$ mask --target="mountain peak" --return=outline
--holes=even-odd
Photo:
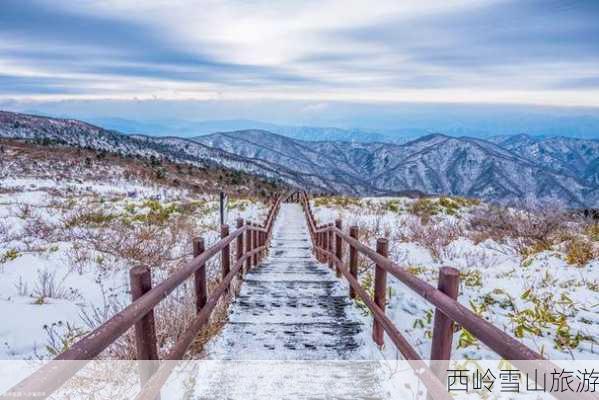
[[[441,133],[432,133],[427,135],[426,135],[413,140],[407,142],[405,145],[422,144],[426,145],[430,144],[430,145],[438,143],[446,140],[450,138],[452,138],[451,137]]]

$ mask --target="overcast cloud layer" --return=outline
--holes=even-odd
[[[329,0],[282,1],[100,0],[65,1],[45,0],[2,0],[0,19],[0,108],[86,117],[101,116],[122,116],[142,120],[165,113],[174,118],[251,118],[281,122],[388,128],[407,118],[422,118],[427,129],[443,129],[453,121],[456,110],[435,108],[434,104],[453,103],[476,105],[515,104],[592,107],[575,111],[581,115],[599,115],[599,1],[507,0],[459,0],[379,1]],[[424,103],[433,105],[421,116],[403,105],[400,115],[393,104]],[[455,109],[483,121],[479,109]],[[439,112],[448,123],[432,123]],[[498,115],[491,108],[485,115]]]

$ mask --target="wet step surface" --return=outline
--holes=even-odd
[[[316,261],[311,252],[311,245],[305,219],[301,207],[296,204],[283,204],[274,226],[269,256],[261,264],[246,274],[240,293],[230,308],[229,320],[221,332],[207,347],[208,359],[237,361],[241,364],[257,360],[271,360],[283,371],[287,365],[301,361],[300,368],[294,377],[294,387],[281,387],[282,392],[269,398],[384,398],[377,373],[376,362],[352,362],[347,360],[369,360],[372,349],[368,344],[370,330],[362,324],[357,309],[347,296],[347,289],[327,266]],[[252,371],[229,368],[215,369],[213,378],[225,387],[233,382],[233,372],[244,375],[236,381],[241,381],[261,371],[255,379],[268,379],[268,368]],[[205,394],[211,398],[235,398],[236,389],[229,387],[228,396],[217,390]],[[270,371],[271,379],[269,384],[280,378],[279,371]],[[259,398],[241,390],[239,398]],[[304,388],[300,394],[297,390],[298,386]],[[321,367],[325,361],[327,368]]]

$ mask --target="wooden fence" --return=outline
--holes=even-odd
[[[284,199],[299,202],[304,209],[316,257],[336,270],[338,276],[344,276],[350,284],[349,297],[359,297],[373,314],[373,340],[383,346],[385,333],[410,364],[428,390],[429,396],[437,400],[451,399],[443,383],[448,362],[451,357],[452,340],[455,324],[466,329],[500,356],[508,360],[525,372],[549,374],[559,368],[545,360],[542,356],[472,312],[457,301],[459,280],[459,271],[448,267],[440,268],[439,284],[436,288],[412,275],[388,258],[389,245],[386,239],[378,239],[376,251],[359,242],[359,227],[353,226],[345,233],[341,219],[332,224],[317,226],[306,192],[295,192]],[[153,311],[157,304],[186,280],[194,277],[197,316],[162,360],[172,361],[181,360],[200,330],[209,320],[211,314],[221,297],[229,291],[234,278],[242,275],[244,265],[246,271],[257,265],[265,254],[271,237],[273,223],[284,198],[280,197],[274,201],[265,221],[261,226],[238,219],[235,231],[230,233],[227,225],[221,226],[221,239],[207,249],[201,237],[193,241],[193,260],[153,288],[148,267],[136,267],[130,273],[133,302],[127,307],[47,364],[12,388],[0,398],[42,399],[47,397],[59,388],[89,361],[95,358],[129,329],[135,327],[137,360],[156,360],[156,363],[143,362],[146,369],[141,371],[142,390],[135,399],[156,399],[176,363],[158,362],[159,355],[156,340]],[[388,274],[396,278],[435,307],[434,324],[430,360],[437,360],[428,366],[385,313]],[[375,262],[374,298],[359,284],[357,267],[360,254]],[[212,293],[208,294],[206,282],[206,262],[217,254],[221,255],[222,279]],[[599,400],[593,393],[565,392],[551,393],[563,400]],[[231,245],[235,240],[235,258],[231,265]]]
[[[280,208],[282,197],[277,197],[273,202],[266,219],[262,225],[237,219],[236,230],[230,233],[227,225],[221,226],[221,239],[207,249],[202,238],[198,238],[193,241],[193,259],[158,285],[152,287],[150,269],[146,267],[136,267],[130,271],[132,303],[51,361],[13,387],[0,398],[41,399],[46,398],[58,389],[90,360],[94,359],[129,329],[134,326],[135,333],[137,360],[159,360],[156,338],[153,310],[166,297],[189,278],[193,278],[196,298],[196,317],[162,360],[181,360],[202,327],[206,325],[215,307],[223,295],[229,292],[234,277],[242,277],[244,264],[246,271],[258,264],[267,251],[271,237],[274,220]],[[174,363],[161,363],[143,362],[144,369],[140,372],[143,389],[138,398],[154,399],[169,376]],[[217,254],[221,255],[222,279],[210,295],[207,290],[206,263]],[[234,262],[231,266],[231,245],[235,240],[235,255]]]
[[[351,226],[346,233],[343,229],[342,220],[317,226],[307,193],[301,195],[301,203],[306,217],[315,255],[317,259],[335,269],[338,277],[343,275],[350,285],[349,294],[351,298],[359,297],[366,305],[373,315],[373,339],[379,346],[383,346],[385,333],[403,356],[409,361],[415,370],[423,371],[421,379],[433,397],[444,397],[440,387],[447,394],[444,384],[451,354],[452,340],[456,325],[464,328],[504,359],[508,360],[521,370],[532,375],[536,373],[548,375],[560,369],[539,354],[477,315],[457,301],[459,285],[459,273],[455,268],[447,267],[440,268],[437,288],[418,278],[388,258],[389,246],[388,239],[378,238],[376,251],[370,248],[359,241],[359,227]],[[431,352],[430,357],[431,363],[429,368],[415,349],[401,333],[385,312],[388,274],[397,279],[410,289],[435,307]],[[373,299],[359,283],[357,266],[359,254],[368,258],[375,264],[374,293]],[[571,391],[550,393],[563,400],[599,400],[594,393],[578,393]],[[580,381],[575,379],[572,387],[577,387]]]

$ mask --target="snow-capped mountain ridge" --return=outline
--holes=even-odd
[[[514,202],[527,197],[545,200],[558,200],[570,206],[587,206],[595,207],[599,205],[599,141],[567,138],[541,138],[522,135],[484,139],[431,134],[403,144],[373,142],[367,143],[343,141],[302,141],[262,130],[248,130],[216,133],[189,139],[177,137],[130,136],[107,130],[76,120],[62,120],[0,111],[0,137],[55,140],[68,145],[122,153],[130,156],[166,158],[178,162],[200,164],[212,164],[283,180],[289,183],[312,190],[361,195],[382,195],[412,192],[469,196],[504,202]]]

